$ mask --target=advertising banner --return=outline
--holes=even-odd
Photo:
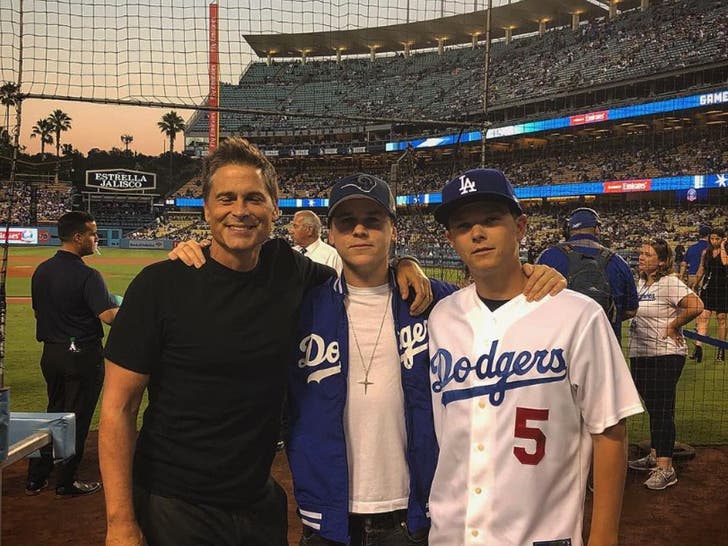
[[[7,237],[10,245],[11,244],[38,245],[38,228],[16,227],[11,227],[7,233]],[[4,244],[6,235],[6,226],[0,226],[0,244]]]
[[[640,192],[649,192],[651,188],[652,179],[640,179],[636,180],[616,181],[608,181],[604,182],[604,193],[617,193]]]
[[[106,170],[92,170],[86,171],[86,188],[93,189],[99,189],[113,191],[137,191],[152,190],[156,188],[156,174],[152,173],[122,169],[108,169]]]

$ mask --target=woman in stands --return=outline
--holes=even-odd
[[[630,327],[629,353],[632,376],[649,414],[651,437],[651,452],[646,456],[629,462],[629,467],[638,470],[651,470],[650,476],[644,483],[649,489],[661,490],[677,483],[677,476],[672,464],[675,435],[674,415],[676,387],[686,360],[687,350],[681,328],[699,315],[704,308],[700,298],[675,275],[673,269],[674,259],[672,249],[664,239],[654,239],[642,245],[639,257],[639,281],[637,286],[639,298],[639,307]]]
[[[696,285],[701,287],[699,294],[704,304],[705,310],[697,322],[697,330],[699,334],[705,335],[710,317],[714,313],[718,324],[717,333],[717,338],[726,341],[726,318],[728,311],[728,255],[726,255],[726,232],[720,228],[712,228],[709,237],[709,246],[704,250],[696,277]],[[716,361],[725,362],[725,350],[721,346],[716,353]],[[702,347],[699,352],[696,345],[696,359],[699,363],[702,358]]]

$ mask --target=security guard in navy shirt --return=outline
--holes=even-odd
[[[62,243],[61,248],[53,257],[39,265],[32,278],[32,303],[37,323],[36,338],[44,344],[41,360],[41,369],[47,385],[48,401],[47,412],[73,412],[76,416],[76,453],[72,458],[57,466],[56,497],[65,498],[91,494],[100,490],[101,483],[78,480],[76,474],[83,455],[85,442],[103,382],[104,372],[101,340],[103,336],[102,322],[111,325],[118,309],[117,299],[109,293],[101,274],[84,263],[81,257],[97,253],[98,238],[97,227],[93,217],[85,212],[75,211],[63,215],[58,222],[59,237]],[[53,467],[52,453],[50,447],[41,451],[41,458],[30,460],[25,494],[38,495],[48,484],[48,478]]]
[[[621,322],[635,316],[639,303],[634,277],[627,263],[618,254],[613,253],[608,260],[605,271],[616,307],[615,317],[609,317],[617,339],[621,342]],[[585,254],[595,256],[604,248],[599,242],[601,220],[597,212],[590,208],[578,208],[572,212],[567,221],[566,227],[567,243],[576,250]],[[537,259],[537,263],[550,266],[569,279],[569,257],[558,245],[545,250]]]

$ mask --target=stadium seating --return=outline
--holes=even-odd
[[[305,112],[380,117],[453,119],[482,111],[483,52],[481,48],[452,47],[440,55],[436,52],[415,53],[409,59],[401,55],[380,57],[373,63],[366,59],[345,59],[339,64],[332,60],[300,62],[251,63],[237,84],[223,84],[220,89],[220,102],[224,106],[281,112],[276,116],[224,112],[221,116],[222,134],[263,130],[319,129],[341,125],[340,121],[291,116],[287,114]],[[728,57],[728,4],[717,0],[687,0],[680,2],[653,3],[646,11],[632,10],[612,20],[589,21],[574,32],[567,28],[550,31],[543,36],[517,39],[510,44],[498,43],[492,47],[490,104],[496,106],[597,86],[605,83],[642,78],[671,70],[723,61]],[[201,116],[193,130],[205,132],[207,116]]]
[[[728,172],[728,137],[708,138],[697,133],[684,134],[681,141],[647,145],[643,142],[622,141],[586,144],[580,141],[556,148],[550,147],[493,154],[487,157],[487,164],[506,173],[516,186],[549,185],[590,181],[631,179],[724,172]],[[330,159],[277,162],[282,197],[326,197],[332,181],[351,172],[352,164]],[[439,191],[443,184],[453,173],[475,166],[470,164],[454,165],[448,161],[430,161],[427,152],[422,152],[419,158],[424,162],[412,170],[404,169],[396,188],[398,195]],[[389,178],[391,156],[381,155],[378,164],[367,165],[366,171]],[[199,178],[194,178],[174,193],[178,196],[201,196],[201,184]]]

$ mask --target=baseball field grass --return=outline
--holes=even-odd
[[[35,340],[35,322],[30,302],[30,277],[36,265],[54,254],[57,249],[48,247],[31,248],[11,248],[7,287],[8,300],[7,337],[5,364],[6,384],[11,390],[11,411],[45,411],[45,386],[39,367],[41,344]],[[728,445],[728,364],[715,361],[715,347],[706,347],[703,362],[699,364],[688,360],[679,383],[676,416],[678,440],[695,445]],[[130,281],[146,265],[166,258],[166,251],[128,250],[102,248],[102,256],[88,256],[84,261],[102,273],[112,293],[123,295]],[[635,442],[649,437],[648,417],[644,414],[629,419],[630,440]],[[449,271],[432,269],[427,273],[451,281],[457,281],[460,274]],[[709,335],[715,335],[715,320],[710,320]],[[92,428],[98,427],[98,411],[93,420]],[[625,322],[623,345],[628,338],[627,326]]]

